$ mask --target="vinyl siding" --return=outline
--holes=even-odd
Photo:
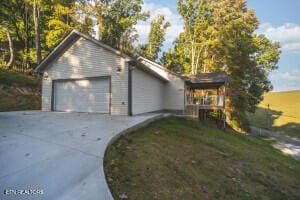
[[[155,111],[162,110],[164,109],[164,86],[165,84],[160,80],[136,68],[132,72],[132,114],[138,114]]]
[[[179,110],[183,111],[184,109],[184,81],[178,77],[171,74],[169,74],[169,81],[165,86],[165,95],[164,108],[167,110]]]
[[[155,65],[151,63],[146,60],[140,60],[141,62],[168,80],[169,80],[169,82],[165,84],[165,88],[164,105],[164,109],[169,110],[179,110],[183,111],[184,109],[184,80],[183,80],[179,77],[167,71],[162,68]]]
[[[128,67],[123,58],[85,39],[80,38],[60,56],[45,70],[44,74],[48,74],[47,80],[43,79],[42,94],[42,110],[49,111],[51,110],[52,81],[52,80],[65,79],[75,79],[88,77],[111,76],[111,115],[128,115]],[[116,73],[118,68],[122,69],[120,74]]]

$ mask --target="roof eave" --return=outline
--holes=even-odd
[[[147,73],[148,73],[162,81],[166,83],[170,81],[166,79],[160,75],[156,72],[154,71],[150,68],[146,66],[142,63],[136,60],[132,60],[128,62],[130,65],[134,66]]]
[[[159,65],[159,64],[152,61],[144,57],[140,56],[136,59],[139,60],[143,60],[165,71],[166,71],[166,72],[171,74],[185,81],[185,78],[182,76],[168,69],[163,66]]]
[[[46,56],[39,65],[35,68],[34,73],[38,73],[43,72],[46,67],[51,63],[52,59],[56,58],[69,44],[70,41],[74,41],[75,39],[79,39],[79,36],[76,34],[74,34],[74,30],[68,34],[51,52],[48,56]]]

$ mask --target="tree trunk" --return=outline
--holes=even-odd
[[[30,51],[29,42],[29,24],[28,17],[29,19],[28,12],[28,6],[27,1],[24,1],[24,13],[23,18],[25,35],[25,47],[24,51],[25,57],[23,61],[22,68],[23,72],[24,71],[29,67],[28,61],[29,63],[29,55]]]
[[[195,75],[195,68],[194,64],[196,63],[194,63],[195,59],[194,61],[195,57],[195,51],[194,46],[194,42],[192,39],[191,44],[191,49],[192,47],[191,52],[191,60],[192,64],[191,62],[192,67],[191,65],[192,70],[191,68],[191,74],[194,75]]]
[[[33,16],[35,28],[35,43],[36,49],[37,63],[38,65],[41,61],[41,52],[40,35],[40,23],[39,25],[40,19],[40,8],[36,0],[34,0],[33,11]]]
[[[11,67],[13,63],[14,59],[13,43],[9,32],[8,28],[2,25],[0,25],[0,29],[3,29],[5,32],[8,40],[9,46],[10,58],[7,64],[8,67]]]

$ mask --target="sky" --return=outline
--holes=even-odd
[[[266,35],[270,40],[280,42],[282,51],[280,60],[278,64],[278,69],[272,72],[269,77],[274,87],[273,91],[300,90],[300,11],[300,0],[248,0],[247,4],[248,8],[254,9],[257,17],[260,21],[260,25],[257,31],[257,33]],[[172,47],[172,43],[178,35],[183,29],[183,22],[176,9],[177,5],[177,0],[144,0],[143,11],[150,11],[151,16],[150,19],[145,22],[139,22],[136,26],[139,36],[139,42],[146,43],[150,27],[150,21],[159,13],[165,15],[167,21],[171,22],[171,27],[168,29],[165,37],[166,39],[162,50],[165,51],[167,48]]]

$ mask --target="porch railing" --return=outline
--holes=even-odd
[[[193,98],[193,102],[188,102],[187,105],[191,105],[208,106],[223,106],[224,104],[224,96],[222,95],[206,95],[208,96],[203,96],[195,97]]]

